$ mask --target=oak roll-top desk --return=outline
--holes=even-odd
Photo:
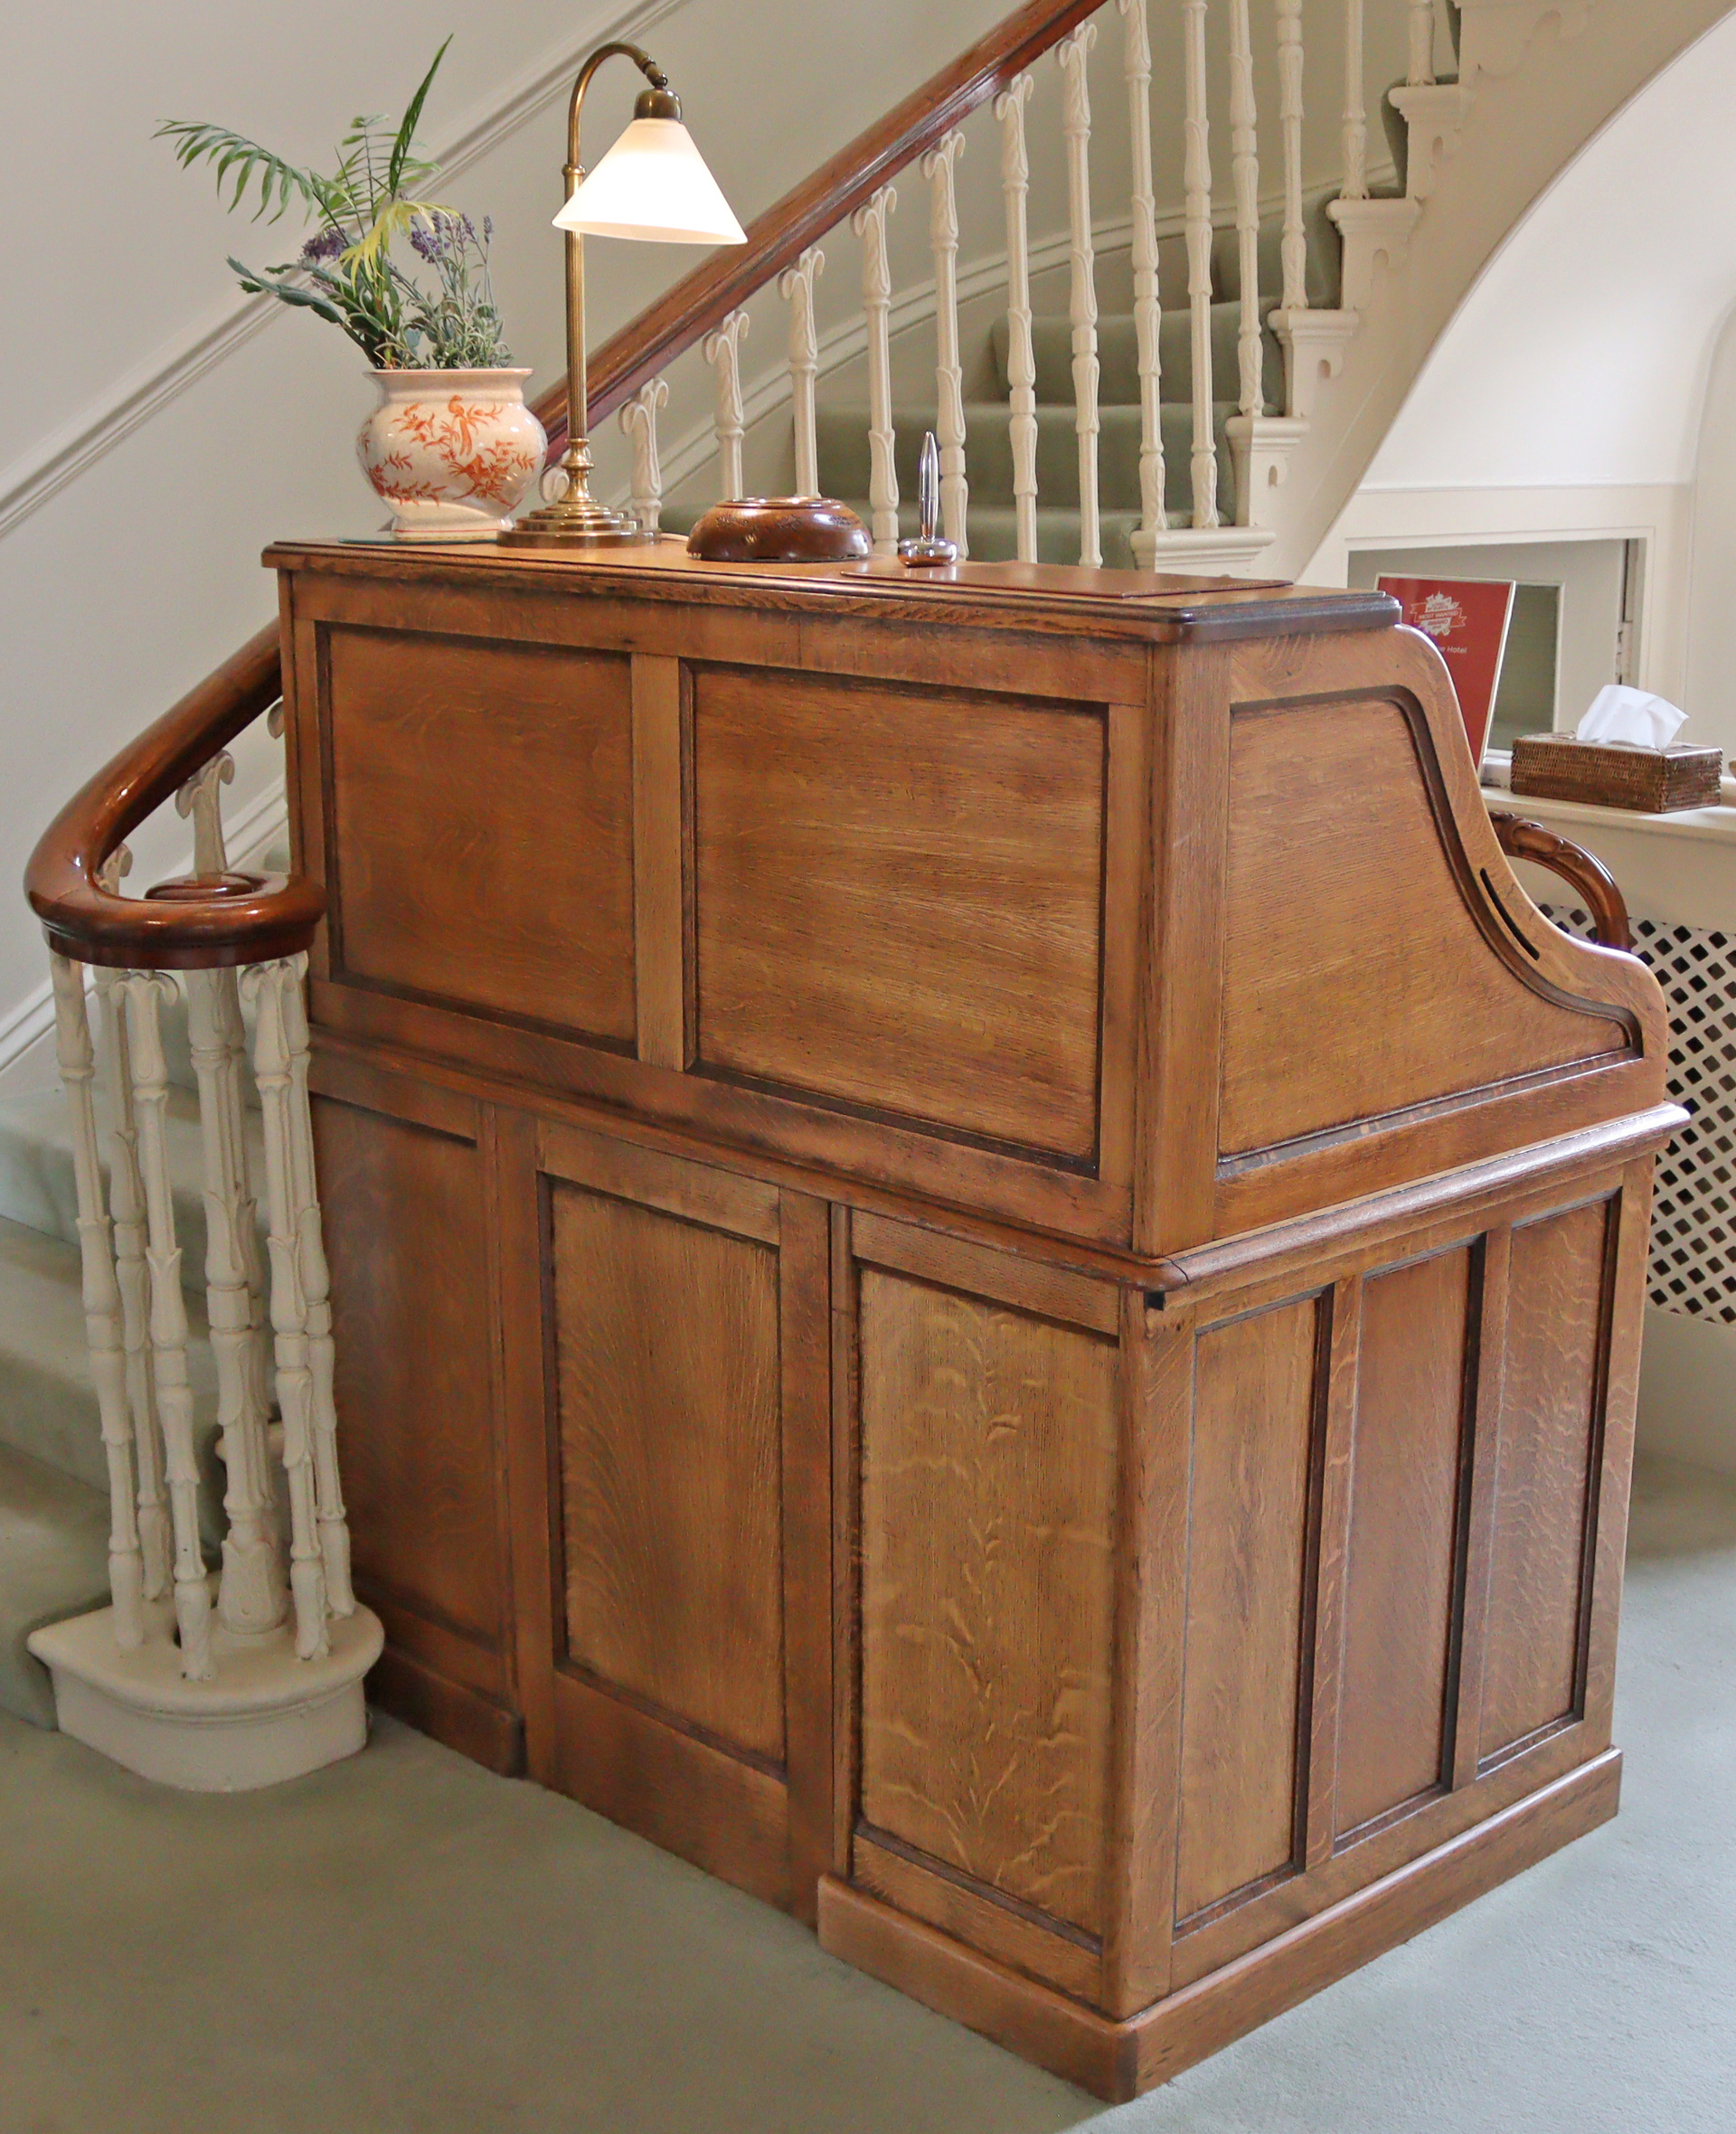
[[[388,1625],[382,1699],[481,1761],[531,1774],[810,1922],[840,1955],[1108,2097],[1157,2082],[1615,1811],[1610,1713],[1653,1153],[1669,1132],[1663,997],[1639,962],[1561,936],[1520,891],[1481,806],[1445,669],[1379,596],[1009,566],[705,567],[669,543],[593,562],[485,550],[279,545],[296,855],[330,896],[311,971],[320,1181],[333,1269],[344,1470],[359,1588]]]

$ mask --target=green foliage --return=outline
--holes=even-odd
[[[297,260],[259,271],[229,259],[245,293],[265,294],[339,326],[377,367],[493,367],[509,362],[488,282],[486,239],[478,241],[467,219],[425,194],[438,176],[437,165],[417,152],[416,132],[426,99],[452,38],[447,37],[395,126],[374,115],[356,117],[338,145],[336,168],[328,175],[299,167],[237,132],[203,122],[166,120],[153,137],[168,138],[182,167],[209,166],[229,212],[254,199],[252,220],[279,221],[293,201],[311,211],[316,222]],[[440,293],[430,298],[393,260],[392,246],[404,237],[439,271]],[[451,273],[453,245],[465,253],[464,271]],[[437,248],[425,240],[443,232]]]

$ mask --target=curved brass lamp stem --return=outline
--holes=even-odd
[[[595,501],[589,489],[592,461],[589,436],[583,236],[575,230],[563,231],[567,272],[568,444],[557,469],[565,484],[562,493],[496,537],[502,543],[530,546],[630,544],[645,538],[637,520]],[[585,61],[575,81],[569,106],[565,199],[571,200],[586,175],[580,158],[580,118],[585,94],[600,66],[615,55],[631,59],[651,85],[636,101],[635,118],[680,118],[680,107],[662,70],[643,50],[627,42],[609,42],[597,48]]]

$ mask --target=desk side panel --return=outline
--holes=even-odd
[[[1135,1242],[1152,1251],[1184,1251],[1646,1108],[1661,1097],[1668,1039],[1660,989],[1637,960],[1568,939],[1532,906],[1500,851],[1477,786],[1450,684],[1438,654],[1416,632],[1392,629],[1238,646],[1211,692],[1167,687],[1168,722],[1157,743],[1161,941],[1172,940],[1193,882],[1215,893],[1214,925],[1194,929],[1201,953],[1153,975],[1151,1015],[1164,1026],[1165,993],[1184,988],[1189,1009],[1180,1043],[1156,1050],[1147,1107],[1157,1145],[1143,1173]],[[1163,657],[1180,675],[1192,655],[1182,647]]]

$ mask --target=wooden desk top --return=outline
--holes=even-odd
[[[1282,581],[1193,577],[1075,566],[968,562],[944,568],[914,568],[892,558],[837,564],[714,563],[692,559],[679,536],[665,536],[654,544],[590,555],[541,554],[485,543],[424,544],[347,541],[278,542],[264,552],[267,568],[420,582],[454,581],[507,589],[842,614],[905,616],[917,605],[948,621],[1132,637],[1150,642],[1214,641],[1393,627],[1401,618],[1398,602],[1376,591],[1303,588]]]

